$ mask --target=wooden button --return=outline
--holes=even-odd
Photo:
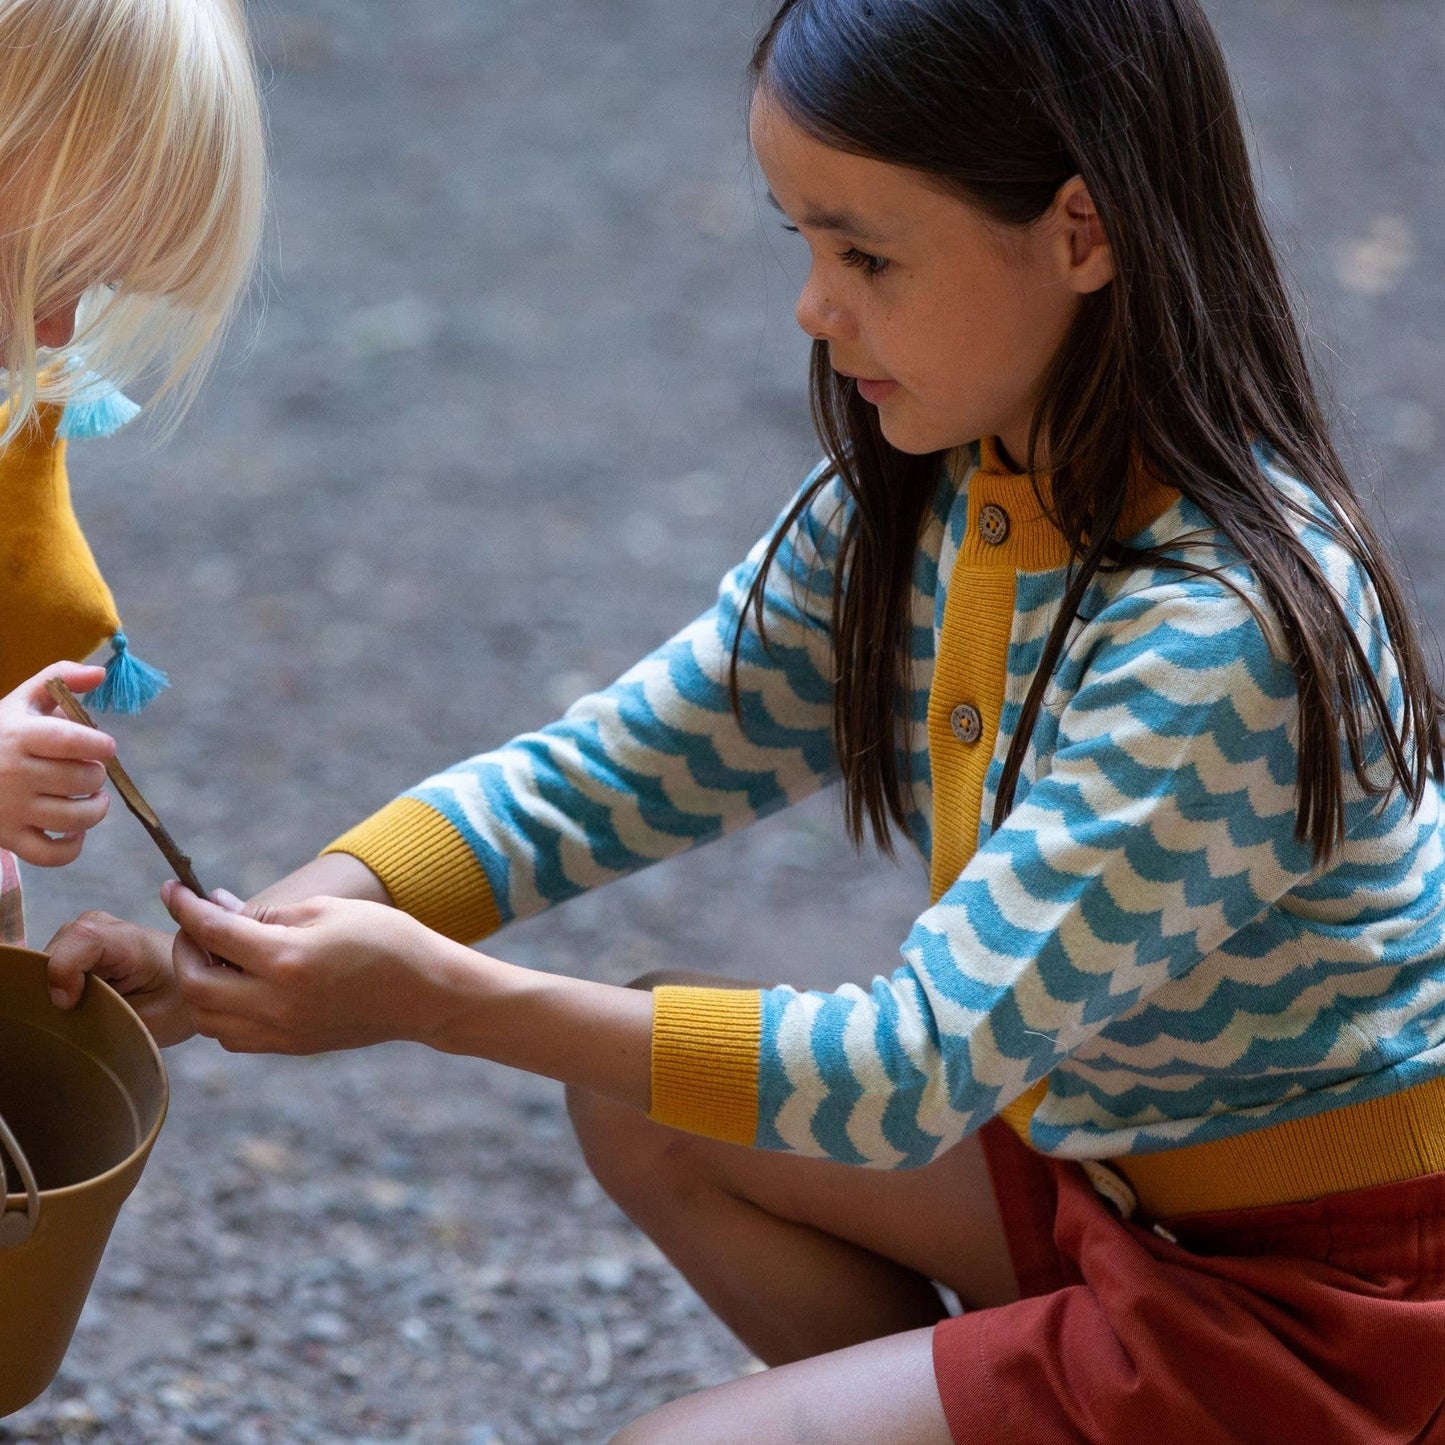
[[[960,703],[951,711],[950,724],[953,734],[961,743],[972,744],[978,741],[982,732],[982,719],[978,709],[969,704]]]
[[[985,542],[993,546],[1001,545],[1008,537],[1010,524],[1008,515],[1003,508],[995,504],[986,504],[980,511],[977,524],[979,533]]]

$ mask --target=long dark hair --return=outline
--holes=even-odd
[[[1400,586],[1335,451],[1256,195],[1246,144],[1220,46],[1197,0],[784,0],[756,46],[750,75],[801,129],[832,147],[935,176],[994,219],[1020,228],[1039,220],[1071,177],[1083,177],[1113,251],[1116,279],[1086,298],[1048,374],[1030,434],[1026,471],[1045,448],[1052,479],[1052,519],[1073,550],[1068,584],[1004,764],[992,825],[1006,817],[1045,689],[1090,583],[1100,570],[1152,563],[1202,571],[1178,555],[1125,547],[1116,536],[1130,475],[1141,464],[1197,504],[1245,560],[1279,624],[1299,688],[1297,833],[1324,860],[1345,837],[1342,737],[1356,779],[1372,795],[1398,787],[1417,805],[1432,771],[1441,776],[1440,707]],[[761,627],[767,568],[787,529],[835,476],[851,498],[832,599],[836,670],[834,725],[848,831],[859,845],[868,829],[885,852],[906,818],[907,750],[898,748],[907,665],[906,635],[913,551],[944,458],[902,454],[881,435],[875,409],[829,367],[826,343],[813,345],[811,408],[830,465],[784,520],[747,599]],[[1327,506],[1333,538],[1355,557],[1377,591],[1400,675],[1405,711],[1400,726],[1329,580],[1290,522],[1294,506],[1266,477],[1252,446],[1260,441]],[[1389,777],[1373,772],[1371,734],[1382,744]],[[738,653],[735,641],[731,674],[736,706]]]

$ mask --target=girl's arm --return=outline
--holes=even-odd
[[[771,569],[765,600],[768,647],[739,609],[765,544],[721,583],[718,604],[610,687],[578,702],[563,719],[425,781],[343,836],[328,851],[255,895],[258,908],[326,896],[391,904],[446,936],[471,941],[572,895],[715,837],[820,789],[833,775],[830,618],[833,561],[845,516],[837,483],[824,489],[790,531]],[[67,924],[49,944],[51,993],[62,1008],[78,1002],[86,973],[94,971],[133,998],[161,1042],[174,1043],[196,1031],[188,1006],[175,987],[168,936],[97,913]],[[727,672],[733,629],[742,621],[739,675],[744,721],[739,725],[728,699]]]
[[[176,978],[202,1032],[218,1037],[232,1051],[303,1054],[359,1047],[394,1038],[420,1042],[446,1052],[483,1057],[610,1095],[646,1111],[650,1100],[649,1072],[652,1001],[650,993],[519,968],[443,938],[394,908],[333,897],[234,912],[200,899],[172,881],[161,892],[181,930],[174,950]],[[236,966],[220,968],[211,956]]]
[[[329,852],[309,861],[253,896],[251,903],[258,908],[293,903],[321,896],[389,904],[394,903],[379,877],[358,858],[345,852]]]
[[[769,572],[765,595],[766,647],[743,600],[760,563],[764,543],[720,585],[717,604],[606,689],[577,701],[560,720],[425,780],[331,845],[362,863],[396,906],[450,937],[469,942],[581,892],[727,833],[822,788],[833,777],[831,607],[834,560],[845,516],[837,483],[825,487],[789,531]],[[740,628],[740,719],[731,708],[727,679],[733,638]],[[282,883],[283,896],[298,897],[300,879]],[[360,874],[347,874],[346,882],[375,891]]]
[[[1046,1105],[1032,1114],[1032,1140],[1052,1152],[1100,1153],[1099,1121],[1112,1118],[1106,1152],[1127,1152],[1159,1119],[1142,1080],[1161,1078],[1161,1098],[1174,1086],[1178,1135],[1203,1126],[1220,1097],[1206,1073],[1248,1046],[1251,1009],[1280,1025],[1297,988],[1320,1016],[1319,1036],[1337,1037],[1341,1025],[1329,1017],[1334,993],[1310,973],[1318,954],[1292,973],[1271,955],[1265,979],[1259,962],[1281,935],[1251,930],[1267,909],[1315,871],[1310,848],[1295,837],[1297,696],[1293,677],[1243,603],[1220,584],[1197,578],[1124,595],[1098,613],[1075,645],[1051,764],[903,942],[903,966],[865,986],[806,993],[783,987],[747,995],[704,988],[664,988],[655,992],[653,1117],[698,1133],[850,1163],[890,1168],[923,1165],[1055,1073]],[[1353,1060],[1343,1039],[1318,1062],[1320,1088],[1337,1082]],[[1107,1049],[1074,1068],[1073,1057],[1126,1016]],[[1159,993],[1207,959],[1215,969],[1191,989]],[[722,1072],[708,1066],[747,1039],[744,1065]],[[1365,798],[1351,828],[1378,827],[1378,801]],[[1285,1092],[1266,1079],[1255,1094],[1272,1106]]]
[[[1108,1026],[1222,947],[1314,866],[1294,833],[1294,680],[1237,598],[1209,595],[1206,583],[1183,583],[1126,598],[1099,617],[1082,676],[1061,718],[1053,763],[904,942],[904,965],[890,977],[828,993],[667,987],[648,994],[523,971],[441,939],[398,910],[323,898],[237,918],[168,884],[167,903],[187,934],[243,972],[215,968],[182,933],[175,956],[180,986],[203,1030],[231,1049],[312,1052],[402,1037],[498,1060],[625,1098],[664,1123],[739,1142],[886,1168],[922,1164],[992,1117]],[[1207,999],[1199,1018],[1180,1013],[1175,1029],[1212,1022]],[[1062,1129],[1077,1092],[1063,1096],[1052,1127]]]

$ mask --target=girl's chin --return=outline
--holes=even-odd
[[[961,428],[921,424],[918,419],[889,414],[891,409],[886,404],[878,408],[880,429],[887,442],[898,451],[912,455],[925,455],[954,449],[976,440],[979,432],[964,434]]]

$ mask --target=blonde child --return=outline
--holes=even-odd
[[[58,939],[51,982],[69,1000],[92,965],[133,993],[161,1038],[201,1031],[234,1050],[311,1052],[404,1037],[564,1079],[584,1153],[600,1181],[770,1369],[662,1408],[616,1437],[638,1442],[1135,1442],[1353,1445],[1445,1439],[1445,882],[1436,697],[1395,576],[1332,447],[1256,199],[1247,150],[1218,44],[1196,0],[786,0],[754,55],[751,136],[771,196],[812,257],[796,314],[814,340],[813,403],[827,457],[702,619],[558,722],[425,781],[243,910],[166,886],[177,942],[92,917]],[[907,835],[927,862],[931,895],[892,972],[827,994],[678,977],[631,990],[520,969],[458,943],[743,824],[837,780],[853,837]],[[744,974],[785,975],[786,958],[750,959]],[[950,1286],[967,1308],[948,1318],[933,1282]]]
[[[252,270],[261,218],[263,158],[257,91],[238,0],[0,0],[0,359],[5,367],[4,410],[0,417],[0,942],[23,942],[17,859],[43,867],[69,863],[107,810],[103,764],[115,749],[109,736],[58,717],[43,684],[56,675],[100,706],[132,711],[165,681],[131,656],[110,595],[71,510],[65,471],[66,439],[106,434],[136,411],[115,387],[144,379],[174,415],[189,397]],[[86,656],[109,639],[113,655],[104,670],[61,660]]]

